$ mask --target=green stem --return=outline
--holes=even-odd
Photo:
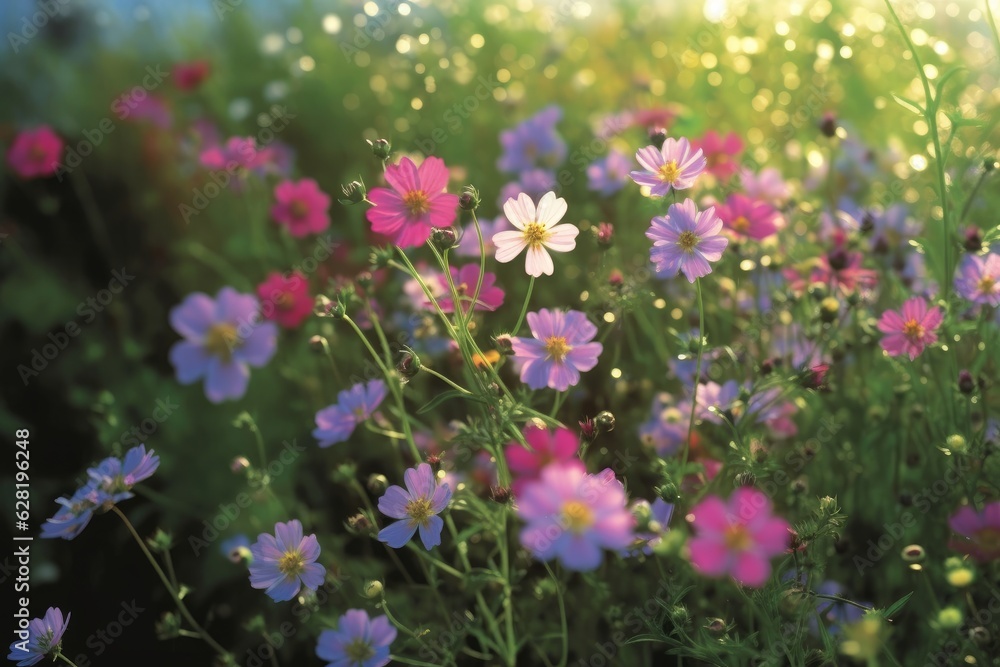
[[[439,667],[433,664],[424,662],[417,660],[408,658],[404,658],[398,655],[394,654],[390,656],[392,661],[410,665],[414,665],[418,667]]]
[[[568,659],[568,639],[567,622],[561,584],[553,571],[549,565],[545,562],[545,567],[552,578],[556,585],[556,592],[559,606],[562,642],[562,652],[559,667],[565,667]]]
[[[504,582],[505,625],[508,655],[515,657],[517,652],[517,648],[514,625],[514,606],[510,573],[509,552],[509,540],[507,532],[507,512],[505,506],[500,508],[502,519],[501,523],[500,538],[502,542],[500,546],[501,562],[501,571]]]
[[[480,266],[479,273],[470,311],[466,320],[465,324],[466,328],[471,321],[474,313],[475,305],[477,304],[485,274],[485,245],[480,225],[475,211],[471,211],[476,231],[479,244],[480,256]]]
[[[460,392],[467,395],[473,395],[473,393],[457,384],[445,376],[429,367],[425,366],[421,366],[421,370],[430,374],[438,378]]]
[[[381,605],[382,610],[393,624],[398,628],[415,639],[422,642],[420,636],[398,621],[392,614],[389,609],[388,604],[383,594]]]
[[[104,219],[97,204],[85,175],[78,170],[73,170],[70,174],[70,180],[84,211],[84,216],[94,236],[95,241],[109,262],[114,262],[115,258],[112,252],[112,246]]]
[[[533,275],[530,279],[528,288],[520,314],[517,323],[512,331],[512,335],[516,335],[520,328],[525,318],[528,306],[535,282],[535,278]]]
[[[67,663],[73,667],[77,667],[77,665],[63,654],[61,651],[58,651],[55,656],[56,659],[60,659]]]
[[[998,32],[998,28],[991,9],[989,0],[984,0],[984,3],[989,24],[994,39],[996,51],[996,57],[1000,60],[1000,32]]]
[[[697,409],[697,398],[700,382],[704,343],[705,336],[704,331],[704,311],[702,291],[699,277],[695,279],[699,317],[699,332],[698,351],[692,396],[692,401],[691,412],[689,420],[689,426],[682,459],[682,472],[688,460]]]
[[[229,658],[229,653],[205,631],[195,619],[185,605],[161,568],[129,520],[117,506],[112,506],[111,510],[119,516],[133,537],[163,583],[182,615],[205,642],[209,644],[222,658]]]

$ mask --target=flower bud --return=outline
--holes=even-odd
[[[605,432],[610,432],[614,430],[615,426],[615,417],[610,411],[601,411],[595,417],[594,421],[599,430]]]
[[[356,276],[355,281],[358,286],[363,290],[367,291],[372,287],[374,279],[370,271],[362,271]]]
[[[478,190],[474,187],[470,185],[465,187],[463,192],[459,198],[459,205],[463,210],[472,211],[476,210],[480,206],[481,200]]]
[[[165,612],[155,624],[155,631],[157,639],[162,640],[173,639],[179,637],[182,623],[180,617],[172,612]]]
[[[493,338],[499,352],[504,355],[513,355],[512,335],[506,333],[502,333],[497,335]]]
[[[372,524],[366,515],[362,513],[358,513],[348,518],[348,526],[354,530],[362,533],[367,532],[372,528]]]
[[[985,172],[990,172],[998,168],[1000,165],[995,157],[988,157],[984,159],[983,168]]]
[[[373,474],[368,477],[366,485],[369,491],[373,493],[382,493],[388,486],[388,480],[383,474]]]
[[[649,138],[651,143],[658,148],[661,148],[667,137],[667,133],[665,129],[661,127],[655,127],[650,130]]]
[[[926,555],[925,549],[921,546],[914,543],[903,548],[901,555],[904,561],[912,563],[919,563],[923,561]]]
[[[968,631],[968,635],[971,641],[979,647],[986,647],[991,641],[991,635],[988,629],[982,626],[976,626]]]
[[[251,464],[247,458],[243,456],[238,456],[233,459],[230,464],[230,469],[235,475],[243,472],[250,468]]]
[[[979,252],[982,248],[982,238],[980,230],[976,227],[972,226],[967,229],[964,235],[963,245],[966,250],[973,253]]]
[[[609,286],[617,288],[624,284],[624,275],[620,270],[616,269],[612,269],[609,273],[608,278],[608,282]]]
[[[756,477],[751,471],[745,471],[735,475],[734,484],[739,487],[753,487],[756,482]]]
[[[968,443],[965,437],[959,434],[952,434],[946,438],[946,446],[949,451],[956,453],[965,453],[968,448]]]
[[[367,197],[367,193],[365,185],[360,181],[353,181],[341,187],[344,197],[337,200],[344,205],[351,205],[363,202]]]
[[[372,599],[379,597],[383,594],[384,586],[379,580],[371,580],[365,586],[364,593],[367,598]]]
[[[829,290],[826,284],[821,282],[813,282],[808,285],[807,292],[813,299],[819,302],[829,296]]]
[[[604,248],[609,248],[613,244],[614,228],[610,223],[602,222],[594,229],[598,245]]]
[[[404,351],[401,355],[396,367],[396,371],[405,379],[409,379],[415,376],[419,371],[421,367],[421,363],[418,356],[411,351]]]
[[[587,417],[582,421],[578,422],[580,429],[580,437],[584,442],[591,443],[596,440],[599,431],[596,423],[591,417]]]
[[[511,487],[500,486],[491,487],[491,499],[498,504],[505,505],[509,503],[513,498]]]
[[[947,582],[952,586],[956,588],[963,588],[969,586],[975,579],[975,571],[964,566],[948,570],[945,576]]]
[[[960,391],[964,394],[971,394],[975,389],[975,382],[971,373],[967,370],[963,370],[959,372],[958,379],[958,386]]]
[[[391,156],[391,144],[388,140],[380,138],[374,141],[366,140],[370,147],[374,156],[378,159],[384,162]]]
[[[708,618],[704,628],[711,633],[717,635],[723,634],[726,630],[726,622],[720,618]]]
[[[385,268],[393,258],[395,253],[391,247],[386,247],[382,248],[373,248],[369,256],[369,262],[374,269],[378,269]]]
[[[154,533],[153,537],[146,539],[146,543],[154,552],[163,553],[168,552],[172,547],[172,536],[161,529],[157,528],[156,532]]]
[[[457,243],[457,235],[454,229],[450,227],[440,228],[436,227],[431,230],[431,241],[435,248],[442,252],[455,247]]]
[[[310,350],[315,353],[320,354],[324,353],[326,351],[328,343],[324,337],[319,335],[315,335],[310,338],[309,343]]]
[[[819,123],[819,128],[822,134],[827,137],[830,138],[834,137],[838,128],[836,116],[833,112],[827,110],[823,115]]]
[[[936,623],[941,629],[952,630],[959,628],[962,624],[964,620],[962,611],[956,607],[950,606],[944,608],[939,611],[936,619]]]

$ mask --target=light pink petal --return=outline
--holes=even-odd
[[[692,565],[702,573],[708,576],[720,576],[727,571],[729,563],[729,552],[723,544],[706,538],[697,537],[690,540],[689,544],[690,558]]]
[[[516,200],[510,198],[504,204],[503,209],[509,221],[517,228],[523,230],[526,225],[535,221],[535,208],[534,204],[528,195],[522,192],[518,196]]]
[[[537,278],[542,275],[552,275],[554,271],[554,265],[551,257],[543,246],[529,247],[527,254],[525,266],[527,274]]]
[[[498,262],[505,263],[510,261],[517,257],[522,251],[526,247],[527,243],[522,232],[516,231],[510,231],[508,232],[501,232],[493,237],[493,242],[496,248],[496,259]]]
[[[441,192],[446,188],[448,180],[448,171],[443,160],[439,158],[431,156],[426,158],[418,169],[419,183],[421,187],[429,196]]]
[[[561,198],[557,198],[554,192],[547,192],[540,200],[536,212],[536,221],[540,223],[546,228],[551,228],[564,216],[568,208],[565,200]]]
[[[568,252],[574,250],[576,245],[576,239],[579,233],[579,229],[575,226],[570,224],[563,224],[554,226],[549,230],[550,236],[544,243],[545,246],[557,252]]]
[[[770,575],[771,568],[768,560],[762,556],[753,552],[743,552],[736,557],[736,561],[731,572],[732,577],[741,584],[752,587],[762,587]]]
[[[420,189],[420,184],[419,175],[416,167],[412,161],[406,157],[402,157],[397,165],[387,165],[385,171],[385,177],[388,184],[401,194]]]
[[[656,174],[661,166],[666,162],[662,152],[654,146],[649,146],[640,149],[636,153],[636,158],[642,167],[648,171]],[[659,179],[654,177],[654,180],[659,183]]]

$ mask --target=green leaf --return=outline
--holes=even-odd
[[[477,396],[472,395],[456,390],[449,390],[438,395],[433,399],[419,409],[416,414],[423,414],[435,408],[442,403],[452,398],[458,397],[482,403],[484,401]]]
[[[982,238],[983,244],[989,245],[995,241],[1000,240],[1000,226],[998,226],[986,232]]]
[[[897,103],[916,114],[921,115],[925,115],[925,110],[915,101],[897,95],[893,93],[892,96]]]
[[[884,610],[883,614],[885,618],[889,618],[894,615],[903,608],[914,593],[912,590],[911,592],[901,598]]]

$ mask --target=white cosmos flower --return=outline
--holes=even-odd
[[[579,229],[571,224],[557,224],[567,212],[566,200],[556,197],[555,192],[548,192],[540,199],[537,208],[527,194],[521,192],[516,200],[509,198],[503,206],[506,217],[518,229],[496,233],[492,239],[497,251],[496,260],[503,263],[511,261],[527,248],[525,266],[527,274],[538,278],[541,274],[552,275],[555,267],[548,251],[567,252],[574,250]]]

